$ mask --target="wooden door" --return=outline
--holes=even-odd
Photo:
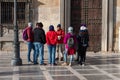
[[[88,50],[91,51],[96,51],[94,52],[102,50],[101,49],[101,36],[102,30],[101,32],[102,24],[102,0],[71,0],[71,24],[74,28],[75,29],[75,33],[78,34],[80,27],[81,24],[86,24],[89,32],[89,36],[90,40],[89,42],[89,46]]]

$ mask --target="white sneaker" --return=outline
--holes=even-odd
[[[31,60],[30,62],[29,60],[28,64],[32,64]]]
[[[82,66],[84,67],[85,65],[83,62]]]
[[[71,66],[71,63],[69,63],[69,66]]]

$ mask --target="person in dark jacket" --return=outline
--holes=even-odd
[[[45,65],[44,60],[44,44],[46,43],[46,39],[45,32],[43,29],[43,25],[40,21],[40,23],[36,23],[36,27],[33,32],[34,32],[34,43],[35,49],[34,60],[34,64],[38,64],[37,59],[38,61],[37,57],[38,59],[38,55],[40,60],[39,63],[41,65]]]
[[[86,51],[88,46],[89,38],[88,30],[87,30],[86,26],[83,26],[83,24],[80,28],[79,34],[78,34],[77,38],[78,42],[77,40],[78,44],[78,50],[77,48],[78,56],[78,62],[79,64],[84,66],[85,65],[86,55]]]

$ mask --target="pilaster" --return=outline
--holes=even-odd
[[[108,0],[102,0],[102,38],[101,42],[102,40],[101,44],[102,42],[101,47],[102,52],[103,51],[107,51],[108,49]]]
[[[109,39],[108,44],[109,42],[108,49],[109,51],[113,51],[113,28],[114,30],[113,21],[113,11],[114,13],[113,9],[114,5],[113,4],[113,0],[109,0],[109,22],[108,20],[109,28]]]

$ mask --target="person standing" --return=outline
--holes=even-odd
[[[34,64],[38,64],[37,59],[38,61],[37,57],[38,59],[38,55],[40,60],[39,63],[41,65],[45,65],[43,58],[44,60],[44,44],[46,43],[46,39],[45,32],[43,29],[43,25],[42,22],[38,22],[40,23],[36,23],[36,27],[33,32],[34,32],[34,43],[35,49],[34,60]]]
[[[28,60],[28,64],[32,63],[32,59],[31,61],[30,57],[32,49],[34,50],[34,45],[33,44],[34,39],[33,34],[33,25],[30,21],[28,24],[28,27],[26,28],[27,32],[26,30],[27,34],[27,38],[28,37],[26,41],[27,41],[28,50],[27,59]],[[34,51],[33,55],[35,52],[36,51]]]
[[[68,27],[68,32],[65,36],[64,41],[65,46],[64,57],[64,63],[61,65],[66,66],[67,66],[67,55],[71,55],[70,56],[69,66],[73,65],[72,64],[73,59],[74,55],[76,52],[76,41],[77,43],[76,37],[73,33],[73,27]]]
[[[79,64],[84,66],[85,64],[86,56],[86,52],[88,45],[89,40],[89,36],[88,31],[85,25],[82,25],[80,28],[80,29],[79,33],[77,37],[78,47],[77,51],[78,55],[78,62]]]
[[[48,48],[48,56],[49,60],[48,58],[49,62],[48,60],[49,65],[54,65],[52,66],[57,65],[55,62],[56,46],[57,42],[57,34],[54,29],[54,27],[55,26],[51,25],[49,26],[49,30],[46,34],[46,40]]]
[[[61,24],[58,24],[57,27],[57,31],[56,31],[58,39],[57,40],[57,47],[56,45],[57,51],[56,60],[59,60],[59,57],[62,62],[63,60],[63,53],[64,47],[63,42],[65,34],[65,33],[61,28]]]

